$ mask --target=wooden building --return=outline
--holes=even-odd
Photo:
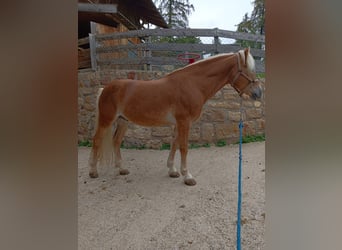
[[[129,30],[137,30],[142,29],[147,25],[151,24],[163,28],[167,28],[167,24],[151,0],[78,0],[78,37],[79,41],[78,46],[78,53],[79,69],[87,68],[91,68],[91,64],[89,42],[89,34],[100,34],[118,32],[123,32]],[[121,45],[131,43],[138,43],[140,42],[138,38],[132,39],[123,39],[115,41],[105,41],[110,45]],[[105,55],[108,57],[113,57],[120,56],[114,53]]]

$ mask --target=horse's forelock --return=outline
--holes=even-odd
[[[247,69],[250,71],[255,72],[255,61],[252,55],[249,50],[249,52],[247,58],[248,59],[245,59],[245,55],[244,50],[240,50],[239,52],[244,61],[248,62],[247,63]]]

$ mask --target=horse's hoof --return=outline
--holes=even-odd
[[[119,173],[121,174],[119,175],[128,175],[129,174],[129,170],[125,169],[120,169]]]
[[[196,185],[196,183],[195,179],[191,178],[187,179],[185,179],[184,182],[186,185],[192,186]]]
[[[173,178],[177,178],[181,176],[180,175],[178,172],[169,172],[169,177]]]
[[[98,173],[96,172],[89,172],[89,176],[92,178],[98,178]]]

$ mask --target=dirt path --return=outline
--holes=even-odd
[[[122,150],[124,162],[131,174],[125,176],[115,176],[113,169],[99,168],[99,178],[91,180],[88,176],[88,168],[87,164],[90,148],[79,147],[79,193],[78,197],[79,225],[79,249],[116,249],[120,250],[131,249],[151,250],[178,249],[236,249],[237,172],[238,168],[238,144],[232,146],[203,148],[189,150],[188,161],[188,167],[198,183],[190,188],[183,183],[183,178],[169,178],[167,174],[166,162],[169,151],[149,150]],[[264,249],[265,187],[265,142],[260,142],[243,144],[243,175],[242,232],[242,249]],[[179,163],[179,156],[177,152],[175,164]]]

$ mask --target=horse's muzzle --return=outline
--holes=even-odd
[[[253,88],[253,90],[251,94],[252,99],[256,100],[261,98],[262,96],[262,88],[259,86],[255,86],[257,87]]]

